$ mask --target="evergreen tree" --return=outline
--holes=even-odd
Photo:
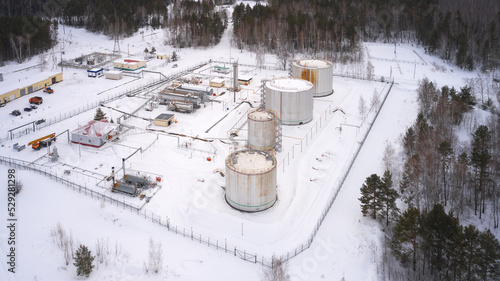
[[[479,235],[479,231],[475,227],[474,225],[470,225],[464,228],[464,254],[466,266],[465,270],[466,280],[473,280],[477,279],[477,270],[476,261],[480,255],[479,248],[479,243],[478,239]]]
[[[394,227],[393,232],[391,247],[395,256],[401,260],[404,265],[411,261],[413,271],[416,271],[417,265],[417,254],[420,243],[420,239],[419,237],[421,220],[419,210],[413,207],[411,207],[403,213],[398,219]]]
[[[146,47],[143,52],[146,54],[148,54],[150,52],[147,47]]]
[[[488,228],[485,232],[481,232],[478,237],[481,253],[478,257],[477,261],[478,265],[478,273],[479,277],[483,280],[500,280],[500,243],[491,232]]]
[[[171,60],[174,62],[176,62],[178,58],[176,53],[174,50],[171,57]]]
[[[75,265],[77,269],[77,275],[80,276],[84,276],[88,277],[92,271],[94,267],[92,264],[95,257],[91,255],[91,251],[89,251],[87,247],[83,245],[80,245],[75,254],[76,254],[74,266]]]
[[[476,130],[473,134],[472,147],[472,151],[470,159],[471,165],[475,168],[476,176],[476,183],[477,187],[474,194],[475,209],[475,213],[477,216],[478,206],[479,208],[479,216],[480,220],[485,210],[485,196],[486,182],[489,175],[488,170],[492,157],[490,151],[491,133],[487,126],[481,125]]]
[[[102,111],[100,107],[99,106],[96,110],[96,112],[94,116],[94,120],[99,121],[100,121],[106,118],[106,114]]]
[[[150,54],[155,54],[156,52],[156,50],[154,46],[153,46],[150,52]]]
[[[387,169],[383,175],[380,187],[379,195],[381,206],[380,215],[386,219],[386,226],[388,226],[390,217],[396,216],[399,210],[396,205],[396,200],[399,196],[396,190],[393,188],[392,175]]]
[[[375,174],[370,175],[372,176],[367,177],[360,190],[361,190],[362,196],[357,199],[361,201],[361,205],[363,216],[365,216],[369,213],[372,218],[376,219],[376,215],[382,208],[381,201],[379,197],[379,193],[381,188],[382,182],[379,176]]]
[[[435,204],[433,208],[430,212],[424,212],[422,215],[421,231],[424,243],[424,253],[426,253],[428,263],[430,264],[431,272],[439,276],[445,274],[450,257],[447,255],[448,251],[447,249],[452,245],[453,239],[457,234],[460,229],[458,219],[453,216],[453,214],[445,214],[444,207],[440,204]]]

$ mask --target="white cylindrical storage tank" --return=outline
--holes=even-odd
[[[248,146],[252,149],[274,149],[276,142],[276,122],[273,113],[267,110],[261,109],[256,109],[249,112],[247,116],[248,120]]]
[[[313,116],[313,84],[310,82],[302,79],[288,78],[277,78],[265,83],[265,108],[274,112],[281,121],[282,125],[298,125],[306,123],[312,120]]]
[[[314,97],[320,97],[329,95],[333,93],[333,65],[330,61],[324,60],[300,60],[292,62],[292,77],[309,81],[314,84],[314,88],[313,93]]]
[[[276,184],[277,186],[276,159],[273,155],[261,150],[241,150],[230,154],[226,159],[226,182],[225,195],[227,203],[234,208],[242,211],[251,212],[261,211],[272,207],[277,200]]]

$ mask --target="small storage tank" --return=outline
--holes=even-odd
[[[274,149],[276,142],[276,123],[275,118],[273,113],[267,110],[261,109],[256,109],[249,112],[247,116],[248,118],[248,146],[252,149]]]
[[[274,112],[275,112],[283,125],[298,125],[306,123],[312,120],[313,116],[313,84],[310,82],[302,79],[288,78],[277,78],[265,83],[265,108]]]
[[[309,81],[314,84],[314,88],[313,93],[314,97],[320,97],[329,95],[333,93],[333,65],[330,61],[322,60],[301,60],[292,62],[292,77],[302,79]]]
[[[261,150],[241,150],[232,153],[225,159],[226,167],[226,182],[225,195],[227,203],[234,208],[242,211],[251,212],[261,211],[272,207],[277,200],[276,184],[277,186],[276,159],[273,155]]]

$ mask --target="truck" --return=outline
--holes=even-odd
[[[51,146],[52,142],[55,142],[56,138],[50,138],[52,139],[42,140],[33,144],[32,147],[35,150],[39,150],[43,147]]]

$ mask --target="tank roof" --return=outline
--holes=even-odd
[[[271,155],[264,151],[254,150],[243,150],[241,151],[237,151],[230,155],[226,161],[226,165],[230,168],[240,173],[251,174],[255,174],[264,173],[269,171],[276,167],[276,159]]]
[[[304,91],[312,89],[314,86],[312,83],[306,80],[293,78],[278,78],[270,81],[266,83],[266,87],[273,90],[287,92],[291,92]]]
[[[301,60],[297,62],[298,64],[299,65],[304,67],[319,68],[324,68],[331,67],[333,64],[331,62],[324,60]]]
[[[260,121],[266,121],[273,120],[274,118],[273,114],[271,112],[264,110],[255,110],[248,113],[248,118],[253,120]]]

